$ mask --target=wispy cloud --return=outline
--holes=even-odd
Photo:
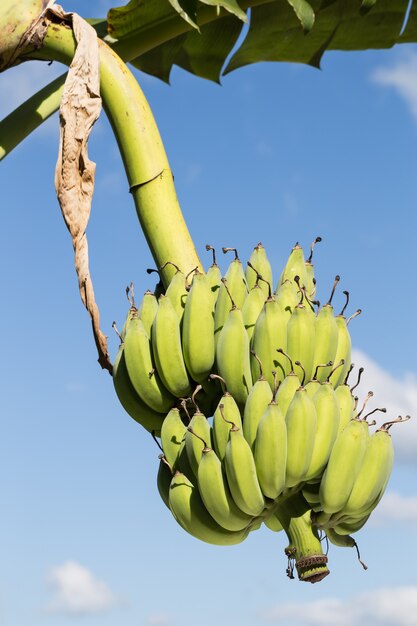
[[[375,70],[371,77],[373,81],[383,86],[394,88],[397,92],[404,100],[409,108],[411,113],[417,123],[417,53],[410,53],[405,58],[392,65],[384,67],[380,67]]]
[[[74,561],[67,561],[61,565],[52,567],[48,575],[48,583],[53,595],[46,607],[47,613],[57,613],[74,616],[80,616],[104,613],[121,604],[120,600],[109,588],[106,583],[98,579],[90,570]]]
[[[384,496],[370,519],[369,523],[375,526],[379,526],[393,523],[397,524],[402,523],[412,524],[415,529],[417,526],[417,496],[406,497],[394,492],[387,492]]]
[[[369,406],[370,410],[377,406],[387,407],[387,413],[384,417],[386,421],[401,415],[411,415],[412,419],[403,425],[399,425],[391,430],[397,459],[404,462],[417,463],[417,377],[410,373],[406,374],[401,378],[396,378],[382,368],[373,360],[360,350],[354,350],[352,354],[352,361],[359,367],[365,367],[360,387],[363,391],[362,398],[369,389],[374,392],[373,405],[370,401]]]
[[[265,611],[261,617],[267,622],[279,624],[291,622],[292,626],[360,626],[365,623],[369,626],[417,626],[417,586],[406,586],[394,588],[383,588],[359,594],[348,599],[324,598],[305,603],[284,603]]]

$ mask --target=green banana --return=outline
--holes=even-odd
[[[145,404],[155,411],[162,413],[166,413],[175,404],[175,398],[164,386],[155,368],[151,347],[150,339],[144,327],[142,320],[139,318],[137,309],[131,309],[128,321],[126,323],[126,328],[124,344],[124,352],[126,365],[130,380],[136,392]]]
[[[312,379],[313,375],[315,344],[315,335],[316,317],[308,301],[305,304],[301,303],[296,306],[287,325],[287,351],[294,363],[294,370],[297,375],[302,377],[302,382],[307,382]],[[295,363],[297,362],[301,363],[302,368]]]
[[[193,473],[196,477],[198,473],[198,468],[201,460],[204,448],[211,445],[211,427],[205,415],[198,410],[194,414],[188,426],[185,436],[185,443],[188,459]]]
[[[310,299],[314,298],[316,290],[316,282],[314,274],[314,265],[312,264],[312,260],[314,248],[316,244],[322,241],[322,238],[318,235],[312,243],[310,247],[310,254],[305,263],[305,267],[306,271],[307,279],[305,286],[307,295]]]
[[[253,380],[257,379],[259,375],[259,364],[258,357],[262,363],[264,375],[273,390],[275,384],[273,371],[276,371],[278,381],[282,381],[288,372],[289,368],[288,361],[281,353],[277,353],[278,348],[285,350],[287,346],[286,327],[286,315],[278,304],[273,296],[269,296],[262,309],[256,322],[251,342],[252,355],[251,356],[251,368]],[[254,357],[254,352],[258,358]]]
[[[215,304],[217,300],[218,294],[222,283],[221,282],[222,275],[219,267],[216,262],[215,249],[207,243],[206,248],[207,251],[211,250],[213,254],[213,263],[209,268],[206,274],[207,278],[207,282],[209,283],[212,300],[213,310],[214,311]]]
[[[340,417],[339,428],[339,432],[343,429],[354,416],[354,409],[355,401],[350,389],[348,385],[345,383],[338,386],[335,390],[335,394],[339,407]]]
[[[248,290],[251,290],[257,282],[258,274],[262,277],[263,281],[260,286],[264,293],[264,300],[268,297],[269,293],[268,283],[272,289],[273,281],[272,268],[267,256],[265,249],[261,243],[258,243],[254,249],[249,259],[249,262],[245,274],[248,287]]]
[[[327,514],[338,513],[343,509],[348,500],[363,460],[369,436],[368,423],[364,420],[352,419],[338,435],[332,449],[327,466],[323,474],[320,487],[320,499],[323,511]]]
[[[240,411],[238,406],[232,395],[228,392],[225,392],[220,400],[213,417],[213,439],[214,447],[218,457],[222,461],[225,455],[227,445],[229,438],[230,429],[234,424],[242,433],[242,423]]]
[[[251,516],[257,516],[261,514],[264,508],[265,504],[264,498],[258,480],[254,458],[250,447],[245,438],[241,435],[241,431],[234,425],[230,431],[228,444],[227,445],[224,459],[224,463],[228,484],[234,501],[240,510]]]
[[[233,302],[237,308],[241,309],[247,294],[248,290],[245,274],[240,260],[237,254],[236,248],[222,248],[223,252],[235,251],[235,259],[230,263],[226,273],[221,283],[215,307],[214,320],[214,325],[215,341],[217,342],[221,331],[226,321]]]
[[[351,366],[351,341],[350,334],[348,330],[348,323],[352,318],[361,313],[361,309],[359,309],[346,321],[344,313],[349,301],[349,293],[344,291],[347,301],[340,314],[335,319],[338,330],[338,340],[336,353],[334,358],[334,362],[336,365],[343,360],[345,364],[329,377],[329,380],[335,389],[340,385],[343,384]]]
[[[285,416],[287,428],[287,455],[286,478],[286,488],[294,487],[303,482],[310,465],[313,453],[315,435],[317,428],[317,412],[313,401],[308,395],[304,388],[300,387],[295,393],[293,398],[289,405],[288,409]]]
[[[190,380],[186,368],[182,352],[180,329],[180,322],[170,299],[168,296],[161,295],[159,299],[159,307],[152,326],[151,336],[153,351],[157,370],[165,386],[171,394],[178,398],[188,397],[192,391]]]
[[[249,531],[248,529],[233,532],[224,529],[212,518],[205,507],[198,490],[188,478],[180,472],[176,472],[173,477],[170,485],[169,494],[169,502],[170,508],[177,522],[191,535],[205,542],[216,545],[233,545],[242,542],[246,537]]]
[[[252,338],[256,322],[263,307],[265,302],[265,298],[264,293],[259,284],[256,283],[249,292],[242,306],[242,315],[245,327],[247,331],[249,339]]]
[[[253,451],[255,443],[258,426],[262,416],[273,398],[273,393],[267,380],[261,375],[252,387],[246,402],[243,415],[243,434],[250,446]]]
[[[262,520],[266,527],[274,532],[279,532],[284,529],[281,523],[274,513],[273,512]]]
[[[300,380],[296,374],[292,370],[284,379],[279,386],[276,396],[276,400],[284,416],[286,415],[289,406],[293,398],[295,393],[301,386]]]
[[[298,276],[301,287],[306,287],[308,283],[307,271],[306,271],[304,254],[302,248],[296,243],[291,252],[284,269],[280,277],[277,288],[287,280],[294,281],[295,276]]]
[[[172,408],[166,416],[163,422],[161,430],[161,443],[164,455],[166,460],[174,472],[178,467],[178,460],[180,456],[181,447],[186,435],[187,429],[183,422],[178,408]]]
[[[138,309],[138,314],[143,324],[145,330],[149,338],[151,335],[151,330],[152,324],[158,309],[158,302],[155,294],[149,290],[145,292],[140,305]]]
[[[241,310],[233,304],[219,335],[216,350],[216,361],[217,369],[220,375],[225,381],[228,391],[232,394],[240,408],[243,410],[252,385],[252,380],[250,362],[250,356],[249,339],[245,327]]]
[[[313,361],[313,367],[330,362],[334,363],[337,351],[339,333],[337,323],[334,315],[334,311],[331,303],[338,281],[339,283],[340,277],[336,276],[332,291],[329,300],[319,311],[316,317],[315,332],[315,345]],[[331,371],[331,365],[324,367],[320,367],[317,372],[317,378],[320,382],[324,382],[327,378]]]
[[[215,356],[214,323],[212,308],[212,293],[206,275],[196,272],[193,277],[189,293],[185,304],[182,322],[182,347],[185,364],[191,377],[198,382],[206,381],[213,367]]]
[[[162,270],[167,264],[174,265],[176,271],[167,287],[165,295],[170,299],[179,320],[181,322],[186,301],[188,296],[187,283],[186,277],[182,271],[174,264],[168,261],[160,269]]]
[[[118,398],[124,409],[132,418],[150,432],[154,432],[156,436],[159,436],[165,415],[157,412],[149,408],[140,398],[133,387],[128,374],[125,361],[124,348],[124,342],[120,346],[113,365],[113,370],[112,374],[114,387]]]
[[[169,508],[169,489],[172,478],[172,474],[171,470],[165,461],[163,455],[160,455],[160,460],[158,468],[157,479],[157,486],[159,494],[165,505]]]
[[[212,517],[219,525],[227,530],[234,531],[243,530],[249,525],[253,518],[242,512],[236,505],[231,495],[229,487],[223,471],[222,464],[219,458],[211,447],[204,447],[202,457],[198,469],[198,485],[199,491],[205,506]]]
[[[285,418],[275,400],[272,400],[261,417],[257,431],[254,452],[254,457],[259,484],[263,493],[266,497],[274,500],[279,497],[285,488],[286,478],[287,450],[287,431]]]
[[[325,468],[330,456],[333,445],[337,437],[338,433],[340,417],[340,411],[333,387],[330,383],[322,383],[312,398],[316,409],[317,419],[317,428],[314,438],[313,451],[309,467],[306,473],[305,480],[309,481],[320,478]]]
[[[344,515],[359,516],[371,506],[375,502],[378,497],[382,497],[383,492],[388,482],[392,469],[394,457],[394,451],[391,437],[385,425],[383,425],[367,439],[367,445],[361,466],[357,475],[348,499],[342,511]]]
[[[294,309],[300,301],[300,296],[297,290],[294,282],[289,280],[285,280],[282,284],[280,284],[275,294],[275,298],[277,302],[280,306],[282,310],[286,315],[287,320],[287,324],[292,314]]]

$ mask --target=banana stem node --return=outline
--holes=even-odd
[[[222,252],[225,254],[230,251],[233,251],[235,254],[235,260],[240,260],[238,254],[237,249],[232,247],[222,247]]]
[[[339,281],[340,281],[340,276],[338,275],[336,275],[334,281],[333,287],[328,301],[326,304],[329,305],[331,305],[332,300],[337,286]]]
[[[212,265],[213,266],[217,266],[216,257],[216,252],[214,247],[208,244],[206,244],[205,249],[206,247],[206,251],[212,251],[213,258]]]
[[[343,293],[346,297],[346,302],[339,315],[339,316],[343,316],[348,305],[350,296],[349,292],[345,290]]]
[[[360,383],[361,378],[363,371],[364,373],[364,368],[362,367],[361,367],[358,372],[358,378],[356,384],[352,387],[351,388],[351,393]]]
[[[306,379],[306,373],[305,369],[301,363],[302,362],[298,361],[299,360],[295,361],[295,365],[299,366],[302,369],[303,373],[303,377],[301,383],[301,387],[303,387],[305,383]]]
[[[310,246],[310,254],[306,262],[311,264],[313,255],[314,248],[316,244],[322,241],[322,237],[318,236],[317,236]]]
[[[350,322],[350,321],[362,313],[362,309],[359,309],[347,319],[346,324],[347,326]]]
[[[113,321],[112,326],[113,329],[116,333],[119,339],[121,344],[123,343],[123,339],[120,333],[117,328],[116,323],[117,322]]]
[[[282,348],[277,348],[276,351],[285,356],[289,361],[291,368],[291,369],[290,373],[294,373],[294,365],[292,360],[289,354],[285,352]]]

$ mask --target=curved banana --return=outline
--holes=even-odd
[[[161,295],[158,302],[159,304],[157,313],[152,326],[151,335],[153,351],[157,370],[165,386],[171,394],[178,398],[188,397],[192,391],[182,352],[179,319],[169,297]]]
[[[263,281],[260,286],[264,293],[264,301],[269,295],[268,283],[272,290],[273,281],[272,268],[267,256],[266,251],[262,243],[258,243],[254,249],[249,259],[249,262],[245,272],[248,290],[251,290],[257,282],[258,275],[262,276]]]
[[[222,278],[221,271],[219,267],[216,262],[215,251],[213,247],[208,244],[207,243],[206,248],[207,251],[212,250],[213,254],[213,263],[209,268],[206,274],[207,278],[207,282],[209,283],[212,300],[213,312],[218,296],[219,291],[222,284],[221,279]]]
[[[258,480],[254,458],[250,447],[245,438],[241,435],[241,431],[233,426],[230,431],[229,438],[224,459],[224,463],[228,484],[234,501],[240,510],[251,516],[257,516],[261,514],[264,508],[265,504],[264,498]]]
[[[154,293],[147,289],[142,299],[141,303],[138,309],[138,314],[143,324],[145,330],[149,338],[151,335],[151,330],[152,324],[158,309],[158,301]]]
[[[184,360],[191,377],[198,382],[206,381],[213,367],[215,356],[214,325],[212,306],[212,297],[211,288],[206,275],[196,272],[193,277],[192,282],[185,305],[182,322],[182,345]]]
[[[262,362],[263,374],[273,389],[276,381],[273,372],[276,371],[277,377],[277,381],[282,381],[288,372],[289,368],[288,360],[281,354],[277,352],[278,347],[285,350],[287,346],[286,325],[286,315],[278,304],[272,295],[266,301],[260,313],[255,325],[251,343],[252,352],[257,356],[251,355],[251,368],[253,380],[257,379],[259,375],[259,360]]]
[[[117,355],[113,364],[113,383],[117,396],[125,411],[136,421],[144,427],[147,431],[152,432],[159,437],[165,416],[165,415],[152,410],[139,397],[133,387],[128,374],[125,361],[124,348],[124,343],[122,343],[119,348]]]
[[[283,492],[286,482],[287,446],[287,431],[285,419],[278,405],[275,401],[271,401],[261,418],[257,431],[254,452],[254,457],[259,484],[264,495],[268,498],[275,500]]]
[[[316,316],[315,333],[315,345],[313,361],[313,366],[314,370],[319,365],[331,362],[337,364],[336,358],[339,332],[330,299],[320,310]],[[325,382],[332,369],[331,365],[324,367],[319,367],[317,371],[317,379],[321,382]]]
[[[236,248],[223,248],[223,252],[235,251],[235,259],[231,262],[223,279],[219,290],[215,307],[214,320],[214,325],[215,341],[217,342],[221,331],[228,317],[229,312],[232,307],[232,300],[237,308],[241,309],[247,294],[248,290],[245,274],[240,260],[237,254]]]
[[[329,380],[335,388],[343,384],[351,366],[351,340],[346,321],[346,318],[341,314],[335,317],[338,332],[337,349],[334,358],[334,362],[336,366],[342,359],[344,362],[343,366],[338,368],[329,378]]]
[[[249,339],[245,327],[241,310],[233,305],[221,330],[218,339],[216,350],[216,362],[218,371],[220,375],[225,381],[227,389],[233,396],[239,406],[243,410],[252,385],[252,380],[250,362],[250,354]]]
[[[256,322],[263,307],[265,302],[265,298],[264,293],[260,285],[256,283],[249,292],[242,306],[242,315],[245,327],[247,331],[249,339],[252,338]]]
[[[186,276],[184,274],[176,265],[176,271],[171,280],[166,290],[165,294],[170,300],[177,315],[180,322],[181,322],[185,305],[188,295],[186,280]]]
[[[273,398],[273,394],[269,383],[262,375],[254,384],[250,392],[245,405],[243,416],[243,434],[250,446],[253,451],[255,443],[258,426],[262,416]]]
[[[296,374],[292,370],[284,379],[281,383],[276,394],[276,401],[285,417],[289,406],[296,392],[301,386],[300,380]]]
[[[333,446],[338,434],[340,418],[340,411],[333,387],[330,383],[322,383],[312,398],[316,409],[317,417],[317,426],[314,440],[312,456],[309,467],[306,473],[305,480],[310,481],[316,479],[320,479],[329,459]]]
[[[300,301],[300,295],[298,291],[294,282],[290,280],[286,280],[281,284],[279,285],[277,290],[275,293],[275,298],[277,302],[280,306],[282,310],[286,315],[287,321],[288,322],[292,314],[294,309]]]
[[[227,530],[234,531],[242,530],[248,527],[253,518],[242,512],[236,505],[231,495],[230,490],[225,477],[221,462],[213,449],[209,447],[204,447],[202,457],[198,469],[198,488],[203,501],[208,511],[213,518],[219,525]]]
[[[320,490],[320,499],[323,511],[327,514],[338,513],[343,509],[347,502],[360,469],[364,456],[369,436],[368,423],[364,420],[352,419],[338,435],[332,449],[329,460],[321,481]]]
[[[314,441],[317,428],[317,415],[315,406],[313,401],[308,395],[305,389],[300,387],[295,393],[293,398],[289,406],[285,416],[287,428],[287,455],[286,478],[286,488],[294,487],[304,481],[311,462],[314,446]]]
[[[294,363],[294,371],[306,384],[313,376],[315,345],[315,337],[316,317],[308,302],[305,304],[300,303],[296,306],[287,324],[287,351]],[[302,367],[296,364],[296,361],[300,362]]]
[[[242,542],[249,533],[248,529],[233,532],[224,529],[212,518],[205,507],[197,488],[193,484],[183,473],[176,472],[173,477],[170,485],[169,494],[169,502],[170,508],[177,522],[191,535],[205,542],[216,545],[233,545]]]
[[[339,428],[339,432],[343,429],[354,416],[354,412],[355,402],[354,398],[348,385],[345,383],[340,385],[335,389],[335,393],[336,397],[339,407],[340,417]]]
[[[161,457],[164,455],[161,455],[158,469],[157,478],[157,485],[158,491],[164,503],[169,510],[169,489],[172,478],[172,473],[166,462]]]
[[[198,468],[202,457],[204,448],[207,446],[211,446],[211,427],[205,415],[199,411],[196,411],[193,416],[187,428],[185,436],[185,444],[189,462],[194,475],[197,476],[198,472]]]
[[[284,269],[280,277],[277,288],[287,280],[294,281],[295,276],[298,276],[301,287],[307,287],[308,282],[307,271],[306,271],[304,254],[302,248],[297,244],[293,247]]]
[[[151,349],[151,343],[142,321],[139,317],[137,309],[131,309],[129,317],[126,323],[126,330],[124,344],[125,345],[124,352],[126,365],[130,380],[136,392],[140,397],[144,403],[154,410],[161,413],[166,413],[175,404],[175,398],[164,386],[156,370]]]
[[[213,439],[214,447],[218,457],[222,461],[225,455],[227,445],[229,438],[230,430],[234,424],[242,433],[242,421],[240,411],[238,406],[232,395],[228,392],[225,392],[220,400],[213,417]]]
[[[164,455],[166,459],[174,472],[178,467],[178,461],[182,444],[184,440],[187,430],[181,418],[180,412],[178,408],[172,408],[166,416],[163,422],[161,430],[161,443]]]

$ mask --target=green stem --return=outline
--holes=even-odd
[[[60,102],[66,75],[65,73],[53,81],[44,88],[35,94],[2,120],[0,122],[0,161],[9,153],[32,132],[52,115],[59,107]]]
[[[136,80],[122,60],[104,42],[100,41],[100,87],[104,107],[116,136],[140,223],[157,266],[161,267],[169,260],[181,268],[185,274],[197,266],[202,271],[202,267],[183,217],[176,195],[171,171],[158,129],[148,103]],[[35,54],[39,58],[50,58],[69,64],[74,54],[75,44],[71,30],[63,25],[54,24],[49,27],[41,49]],[[167,265],[161,274],[166,286],[175,271],[172,265]]]
[[[323,553],[322,546],[316,530],[311,523],[311,510],[302,510],[306,507],[299,508],[298,498],[298,494],[295,495],[286,499],[279,504],[275,512],[287,535],[289,543],[285,551],[288,558],[288,568],[287,572],[288,576],[293,577],[293,567],[292,563],[295,562],[295,566],[300,580],[313,583],[321,580],[330,573],[327,567],[327,558]]]

